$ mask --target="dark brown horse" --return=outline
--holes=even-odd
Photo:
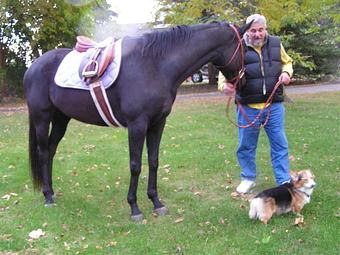
[[[131,177],[127,200],[131,207],[131,215],[134,220],[140,220],[144,217],[138,207],[136,194],[141,167],[141,159],[144,142],[146,141],[148,155],[149,173],[147,194],[153,203],[155,212],[162,215],[167,213],[167,209],[159,200],[157,190],[157,178],[159,145],[167,117],[171,111],[178,88],[183,81],[195,71],[208,62],[212,62],[226,75],[237,72],[241,66],[241,43],[240,38],[249,26],[242,27],[237,30],[227,23],[214,23],[189,26],[180,26],[162,31],[156,31],[137,37],[127,37],[123,39],[122,50],[122,61],[119,75],[113,85],[107,89],[107,95],[113,111],[119,122],[127,128],[128,132]],[[58,66],[71,49],[55,49],[44,54],[33,62],[23,78],[29,113],[29,140],[30,164],[34,187],[42,191],[45,197],[45,205],[54,204],[54,192],[52,188],[52,168],[53,160],[58,144],[66,132],[67,126],[71,118],[86,123],[102,126],[106,125],[101,118],[88,91],[75,89],[63,88],[56,85],[54,79]]]

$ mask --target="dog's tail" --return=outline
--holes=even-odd
[[[249,217],[249,218],[253,219],[257,219],[259,216],[259,210],[261,209],[262,205],[262,199],[260,198],[255,198],[253,199],[252,200],[250,204]]]

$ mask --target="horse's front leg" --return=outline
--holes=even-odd
[[[147,132],[147,142],[148,156],[149,172],[148,185],[148,189],[147,193],[149,198],[153,203],[154,207],[154,212],[160,215],[166,215],[168,212],[167,208],[161,203],[158,197],[157,186],[157,175],[159,160],[158,162],[159,152],[159,148],[161,139],[165,124],[165,119],[149,128]]]
[[[130,170],[131,174],[130,179],[130,183],[127,200],[130,205],[131,209],[131,217],[134,221],[138,222],[143,220],[143,216],[137,204],[137,194],[138,182],[141,171],[141,160],[144,142],[145,140],[147,126],[145,121],[137,121],[133,123],[129,123],[128,128],[129,149],[130,159]]]

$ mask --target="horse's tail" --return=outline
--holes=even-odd
[[[39,168],[39,157],[37,145],[37,141],[36,130],[35,126],[33,122],[30,117],[29,122],[29,157],[31,173],[33,184],[35,190],[40,190],[43,180],[42,173]]]

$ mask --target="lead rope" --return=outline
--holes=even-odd
[[[229,121],[236,126],[240,128],[247,128],[255,125],[256,121],[261,117],[266,107],[268,106],[268,113],[265,121],[262,127],[265,127],[268,122],[270,115],[273,97],[276,91],[281,84],[281,81],[278,81],[275,85],[273,90],[269,97],[265,103],[265,107],[260,111],[253,121],[250,121],[248,116],[243,108],[241,103],[237,100],[235,96],[231,96],[228,97],[226,108],[226,114]],[[241,113],[248,123],[249,124],[244,125],[240,125],[232,120],[229,115],[230,104],[233,97],[235,97],[235,100],[241,112]],[[238,85],[238,84],[239,83],[235,84]]]

